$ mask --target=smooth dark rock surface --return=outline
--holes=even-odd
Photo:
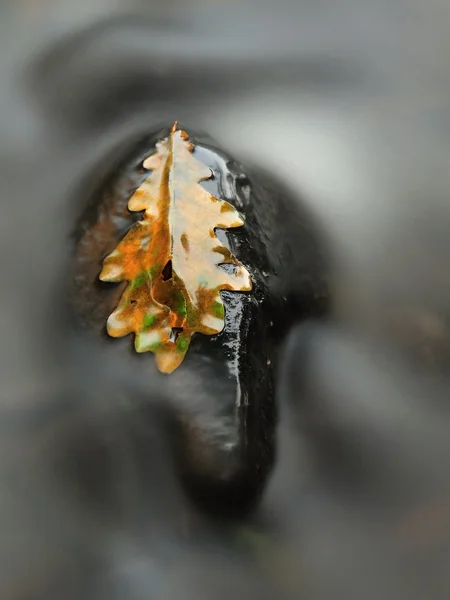
[[[190,494],[198,504],[209,511],[235,515],[251,509],[260,497],[275,458],[276,405],[275,398],[276,376],[280,346],[292,323],[326,314],[328,307],[327,267],[314,227],[299,206],[273,177],[245,167],[212,145],[206,135],[196,136],[186,124],[181,124],[195,144],[194,156],[212,169],[213,178],[201,184],[216,197],[227,200],[245,216],[245,226],[232,230],[217,230],[217,235],[251,274],[254,289],[249,293],[221,291],[225,307],[225,328],[221,334],[214,336],[195,335],[184,361],[170,376],[157,372],[152,353],[138,354],[134,351],[132,335],[121,339],[110,339],[105,331],[106,320],[116,306],[126,284],[101,283],[98,278],[104,257],[112,251],[140,214],[127,211],[128,198],[147,176],[141,162],[153,151],[156,140],[167,135],[169,128],[147,136],[133,147],[124,148],[124,161],[119,165],[111,165],[111,171],[96,189],[85,190],[86,196],[80,199],[80,217],[74,232],[74,253],[70,270],[69,303],[76,329],[95,335],[124,361],[138,361],[151,382],[156,378],[169,397],[179,425],[177,456],[181,476]],[[145,405],[135,409],[141,411],[145,420]]]

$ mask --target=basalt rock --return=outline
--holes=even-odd
[[[148,373],[149,381],[157,378],[169,398],[179,425],[177,461],[182,479],[190,495],[204,508],[213,512],[238,514],[252,508],[259,499],[274,462],[276,421],[275,380],[280,346],[292,323],[326,314],[328,307],[327,270],[319,240],[309,218],[302,214],[298,204],[275,178],[254,169],[248,169],[214,146],[206,135],[196,135],[184,126],[195,146],[193,154],[196,159],[211,169],[213,176],[200,184],[215,197],[229,202],[244,217],[245,225],[235,229],[216,229],[216,235],[250,274],[253,283],[251,292],[220,291],[226,312],[224,330],[216,335],[195,334],[182,364],[168,376],[156,370],[152,352],[136,353],[131,335],[118,339],[110,339],[106,332],[106,320],[117,305],[127,283],[105,283],[99,280],[103,262],[141,214],[128,211],[127,204],[134,191],[143,183],[148,173],[143,167],[143,161],[154,151],[157,140],[168,136],[169,128],[146,136],[132,147],[124,148],[122,162],[113,168],[94,190],[89,190],[80,202],[83,207],[74,232],[74,250],[70,273],[69,299],[73,322],[77,328],[95,335],[127,361],[138,361],[143,373]],[[145,416],[145,406],[136,408]]]

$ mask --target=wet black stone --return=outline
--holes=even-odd
[[[191,497],[203,508],[211,512],[233,515],[242,514],[254,507],[260,497],[275,460],[275,436],[277,415],[275,397],[276,377],[280,347],[292,323],[327,314],[328,307],[327,267],[316,226],[274,176],[242,165],[214,146],[206,135],[196,136],[186,127],[195,146],[194,156],[211,168],[214,176],[201,184],[216,197],[227,200],[245,216],[245,224],[242,228],[216,231],[218,237],[250,272],[254,288],[251,293],[221,292],[225,307],[225,328],[221,334],[214,336],[194,335],[184,363],[169,376],[156,372],[152,353],[138,354],[133,350],[131,335],[119,340],[109,338],[105,331],[106,320],[114,308],[126,284],[105,284],[98,280],[104,258],[113,249],[139,216],[127,210],[127,200],[148,174],[142,167],[142,160],[151,153],[157,139],[168,135],[168,129],[146,137],[124,152],[124,159],[95,190],[88,190],[74,234],[74,250],[69,289],[70,307],[76,327],[99,336],[104,344],[112,344],[125,360],[141,361],[142,368],[153,378],[157,377],[171,399],[179,427],[177,461],[180,476]],[[104,224],[88,242],[84,236],[100,223]]]

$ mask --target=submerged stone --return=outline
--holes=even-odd
[[[274,462],[276,419],[275,389],[279,351],[285,335],[293,323],[326,313],[328,306],[327,269],[316,230],[294,199],[273,176],[245,167],[214,146],[208,139],[185,128],[195,146],[192,156],[212,170],[213,176],[199,184],[216,198],[225,200],[244,217],[245,225],[235,229],[216,229],[215,233],[220,242],[249,272],[253,284],[250,292],[220,291],[224,311],[218,302],[216,319],[225,318],[224,330],[216,335],[194,334],[183,363],[169,375],[160,374],[154,367],[154,357],[150,352],[136,353],[132,334],[121,339],[109,339],[106,333],[106,321],[116,306],[128,283],[111,284],[99,281],[102,264],[140,215],[129,211],[126,204],[148,175],[142,163],[153,152],[157,140],[167,135],[168,129],[146,137],[126,152],[123,161],[91,195],[77,225],[70,281],[70,306],[77,326],[97,336],[127,360],[138,361],[150,378],[158,378],[169,398],[179,426],[177,462],[183,482],[191,496],[206,510],[237,515],[253,507],[260,497]],[[225,263],[221,268],[231,273],[235,265]]]

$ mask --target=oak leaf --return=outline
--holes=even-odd
[[[105,258],[100,280],[110,282],[129,281],[116,309],[107,320],[107,333],[113,337],[121,337],[131,333],[135,333],[135,348],[137,352],[154,352],[158,369],[164,373],[170,373],[180,365],[184,358],[194,333],[212,335],[220,333],[224,327],[224,307],[219,290],[251,291],[252,283],[248,272],[216,237],[215,228],[235,228],[243,225],[243,219],[230,203],[216,198],[201,186],[199,182],[212,178],[212,171],[192,155],[194,148],[185,131],[179,130],[176,122],[168,137],[156,143],[156,152],[144,160],[143,167],[152,171],[128,201],[129,211],[144,211],[142,219],[134,224],[112,253]],[[234,265],[234,272],[227,272],[219,266],[228,263]]]

